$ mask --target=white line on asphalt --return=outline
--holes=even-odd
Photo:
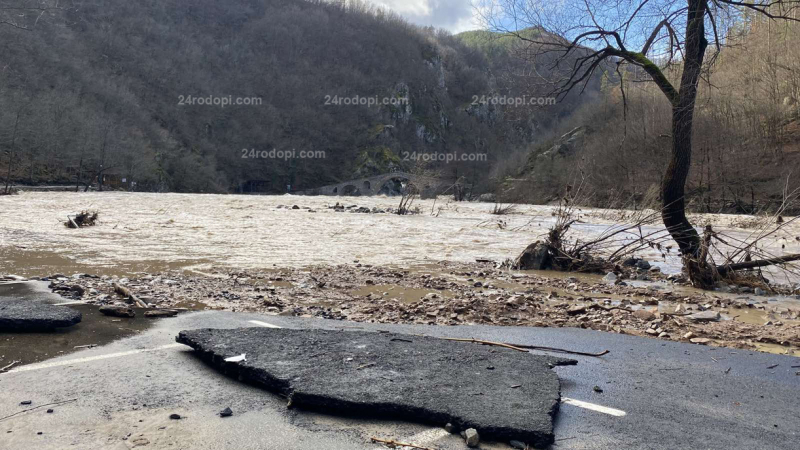
[[[10,370],[5,373],[12,373],[23,372],[48,368],[64,366],[75,364],[107,359],[127,356],[142,353],[179,347],[185,347],[181,344],[175,343],[149,349],[139,349],[116,353],[100,355],[88,357],[59,361],[41,363],[22,366]]]
[[[600,405],[564,397],[562,397],[561,401],[562,403],[578,407],[619,417],[625,416],[627,413],[621,410],[607,407]]]
[[[282,327],[274,325],[264,322],[256,320],[250,320],[249,322],[263,327],[274,328],[282,328]]]

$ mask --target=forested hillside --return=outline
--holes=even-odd
[[[797,177],[800,167],[800,23],[786,21],[774,22],[757,15],[744,15],[741,21],[732,26],[723,49],[704,74],[695,114],[693,160],[687,187],[688,207],[695,211],[751,213],[766,210],[775,211],[800,185]],[[547,138],[498,169],[498,178],[505,181],[498,187],[507,201],[548,202],[557,199],[567,185],[583,185],[587,204],[620,207],[658,206],[661,180],[670,156],[670,106],[653,83],[647,82],[643,73],[632,70],[625,74],[624,99],[618,83],[605,84],[599,102],[585,103],[579,111],[560,123]],[[678,63],[665,73],[677,85],[681,67]]]
[[[403,156],[416,153],[486,153],[487,160],[425,165],[427,169],[480,188],[488,182],[489,168],[538,139],[542,131],[575,107],[575,103],[509,107],[489,103],[473,104],[477,97],[506,94],[536,96],[536,90],[524,88],[523,79],[508,78],[509,57],[503,48],[489,55],[484,38],[467,43],[446,33],[412,26],[395,16],[358,3],[293,0],[199,0],[191,3],[175,0],[91,0],[74,7],[49,10],[40,17],[29,13],[28,30],[0,25],[0,169],[4,176],[11,161],[11,180],[16,183],[86,183],[102,175],[124,189],[192,192],[282,191],[304,189],[416,164]],[[324,157],[300,159],[243,158],[243,149],[262,151],[324,152]],[[186,105],[188,97],[205,102],[242,99],[250,105]],[[379,99],[379,105],[342,105],[354,97]],[[384,105],[381,99],[409,99]]]

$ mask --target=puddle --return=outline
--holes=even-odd
[[[754,343],[756,350],[767,353],[793,356],[800,357],[800,349],[778,345],[779,344],[759,343]]]
[[[140,333],[156,323],[156,319],[143,318],[143,309],[135,309],[138,317],[132,318],[119,318],[106,316],[100,313],[97,306],[89,305],[72,305],[68,307],[78,310],[82,313],[82,321],[74,326],[47,332],[23,333],[0,333],[0,367],[15,361],[19,361],[18,365],[29,364],[64,355],[80,350],[89,345],[104,345],[120,339]]]

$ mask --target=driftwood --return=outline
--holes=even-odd
[[[112,285],[116,293],[117,293],[129,299],[140,307],[143,308],[148,308],[148,306],[145,302],[140,299],[127,288],[117,283],[113,283]]]
[[[178,314],[178,310],[164,309],[153,309],[155,310],[150,310],[144,313],[145,317],[153,318],[166,317],[173,317]]]
[[[123,317],[130,318],[135,317],[135,311],[131,308],[127,306],[122,306],[106,305],[99,308],[99,312],[105,315],[110,316]]]
[[[67,227],[75,229],[76,228],[86,227],[95,225],[98,219],[99,213],[95,211],[82,211],[81,213],[76,215],[74,218],[67,216],[68,221],[63,224]]]
[[[718,266],[716,269],[720,275],[724,276],[732,272],[775,265],[778,265],[800,260],[800,254],[792,254],[779,257],[737,263]]]

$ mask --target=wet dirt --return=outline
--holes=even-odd
[[[761,344],[777,344],[779,348],[759,347],[767,351],[783,352],[800,347],[800,305],[794,298],[772,303],[762,296],[742,295],[734,296],[702,291],[678,289],[673,284],[660,281],[649,284],[615,285],[601,281],[597,276],[568,276],[557,272],[521,273],[495,268],[492,264],[441,262],[436,266],[426,265],[421,271],[365,265],[314,266],[301,269],[233,270],[218,267],[207,272],[213,276],[173,273],[149,274],[144,277],[125,279],[126,286],[153,305],[161,307],[187,306],[226,310],[368,322],[449,325],[480,324],[516,326],[576,327],[678,341],[702,340],[704,344],[752,349]],[[83,299],[98,304],[112,304],[121,300],[113,294],[113,284],[123,279],[105,278],[81,278],[88,293]],[[722,315],[718,323],[695,322],[682,317],[706,310],[717,311]],[[786,308],[770,308],[777,302]]]

